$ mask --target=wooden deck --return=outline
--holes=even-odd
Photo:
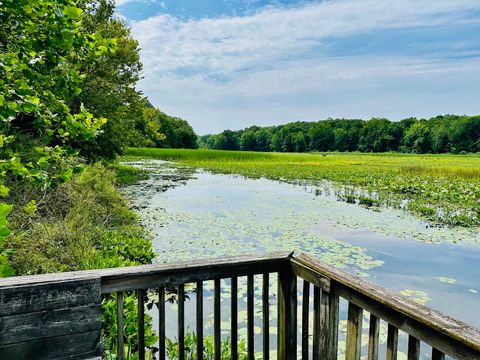
[[[337,359],[339,337],[346,337],[345,360],[359,360],[361,356],[370,360],[381,359],[393,360],[397,358],[399,339],[407,337],[408,360],[420,359],[420,343],[432,346],[430,359],[444,359],[446,355],[456,359],[480,359],[480,332],[468,325],[335,268],[328,266],[305,254],[278,253],[163,265],[156,265],[0,279],[0,359],[91,359],[101,357],[101,298],[117,292],[117,321],[121,330],[125,313],[123,300],[125,293],[136,291],[138,299],[139,329],[138,359],[145,358],[144,333],[145,293],[153,288],[158,295],[159,323],[154,325],[160,338],[158,358],[165,359],[165,288],[176,287],[178,295],[178,323],[179,359],[185,359],[184,339],[185,331],[185,284],[194,284],[196,291],[196,313],[197,353],[203,354],[204,307],[203,286],[205,281],[214,280],[213,310],[215,359],[220,359],[221,333],[221,279],[228,279],[231,285],[230,315],[230,332],[232,359],[238,359],[238,301],[237,294],[239,277],[247,277],[247,346],[249,360],[259,351],[263,353],[263,359],[270,359],[271,350],[277,350],[277,359]],[[270,327],[269,314],[272,305],[278,309],[278,332],[276,344],[270,344]],[[345,335],[338,331],[342,304],[347,306],[347,329]],[[278,282],[277,302],[273,303],[269,300],[269,284],[275,276]],[[261,307],[255,309],[254,281],[261,279]],[[117,334],[117,355],[119,359],[125,358],[123,331]],[[254,335],[255,310],[260,310],[263,328],[261,335]],[[380,346],[380,327],[387,325],[387,345]],[[262,347],[255,349],[255,336],[261,336]],[[368,344],[362,344],[362,333],[368,337]],[[363,326],[366,313],[369,317],[368,326]],[[313,303],[313,309],[309,305],[311,298]]]

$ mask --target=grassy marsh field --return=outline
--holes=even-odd
[[[423,155],[388,153],[379,154],[351,153],[302,154],[292,153],[263,153],[213,150],[155,149],[149,148],[132,148],[127,151],[127,156],[173,161],[219,173],[237,174],[253,178],[263,177],[275,180],[303,183],[317,184],[319,195],[326,186],[332,187],[337,199],[370,207],[387,206],[406,209],[434,223],[446,225],[480,226],[480,154],[466,155]]]

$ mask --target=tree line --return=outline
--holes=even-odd
[[[349,151],[370,152],[438,153],[449,153],[480,152],[480,116],[441,115],[428,119],[407,118],[400,121],[393,121],[383,118],[373,118],[367,121],[358,119],[331,119],[314,122],[294,122],[283,125],[267,127],[252,126],[238,131],[226,130],[219,134],[199,136],[199,143],[200,147],[212,149],[275,152]]]

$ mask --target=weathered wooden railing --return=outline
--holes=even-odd
[[[480,359],[480,333],[475,329],[410,300],[324,264],[306,255],[274,254],[261,256],[250,256],[167,265],[158,265],[13,278],[0,280],[0,359],[88,359],[100,356],[100,334],[101,328],[100,307],[102,295],[117,293],[118,358],[123,359],[123,321],[124,317],[123,292],[136,291],[138,300],[139,349],[138,354],[139,360],[145,358],[144,335],[144,295],[149,288],[158,291],[158,310],[159,359],[165,359],[165,289],[176,287],[178,292],[178,346],[180,360],[185,358],[184,340],[185,330],[185,284],[196,284],[196,310],[197,354],[203,354],[204,320],[204,282],[214,280],[213,323],[215,359],[220,359],[221,337],[221,279],[229,279],[231,285],[230,322],[231,358],[238,359],[238,278],[247,277],[247,342],[248,358],[253,360],[255,353],[255,323],[254,280],[256,275],[261,275],[262,359],[269,359],[270,351],[275,345],[278,359],[335,359],[342,357],[348,360],[358,360],[361,356],[372,360],[380,358],[396,359],[399,345],[399,332],[404,332],[408,338],[406,351],[409,360],[419,359],[421,341],[431,346],[431,359],[444,359],[446,354],[457,359]],[[278,310],[278,334],[276,344],[270,343],[270,307],[276,305]],[[277,304],[270,304],[269,285],[274,276],[278,282]],[[380,346],[379,331],[382,322],[388,323],[386,349]],[[347,327],[345,335],[339,329],[342,305],[347,304]],[[339,355],[339,336],[347,338],[345,352]],[[370,314],[368,326],[363,327],[365,311]],[[297,316],[297,302],[301,303],[301,316]],[[369,338],[367,344],[362,344],[362,333]],[[308,305],[313,297],[313,309]]]

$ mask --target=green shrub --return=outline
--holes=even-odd
[[[85,171],[75,176],[72,180],[36,199],[36,211],[29,216],[24,210],[18,210],[12,222],[13,234],[8,240],[8,247],[17,249],[11,258],[12,264],[20,274],[33,274],[64,271],[69,271],[150,263],[154,256],[148,234],[138,223],[137,215],[129,209],[125,201],[114,187],[115,176],[113,172],[100,165],[87,166]]]
[[[185,354],[185,359],[197,360],[198,356],[196,350],[197,337],[195,333],[187,330],[184,338]],[[209,335],[203,338],[204,351],[201,359],[214,359],[214,335]],[[179,358],[178,349],[178,340],[166,339],[166,354],[168,359],[174,360]],[[231,346],[229,338],[228,338],[221,342],[221,355],[220,357],[222,360],[231,359]],[[238,343],[238,359],[243,360],[248,359],[248,355],[245,340],[241,339]]]
[[[123,323],[124,345],[124,355],[125,359],[134,360],[138,359],[138,333],[137,320],[138,322],[137,309],[138,303],[135,292],[128,292],[124,294],[124,312]],[[116,359],[117,349],[116,336],[118,328],[116,308],[116,294],[112,294],[102,300],[102,346],[104,353],[103,358],[110,360]],[[146,349],[146,359],[153,359],[158,349],[154,346],[158,340],[153,330],[152,319],[151,314],[145,313],[145,334],[144,338]]]

